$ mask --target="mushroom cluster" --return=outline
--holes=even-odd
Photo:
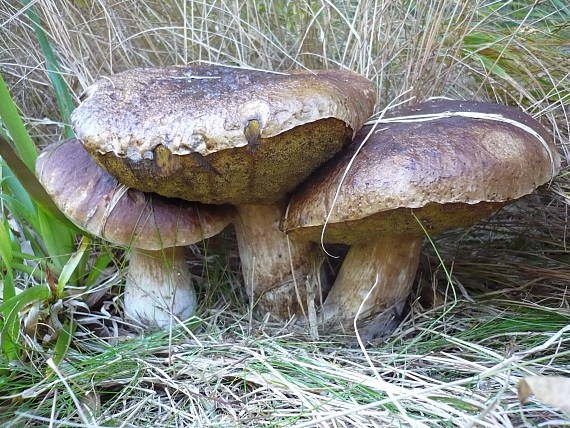
[[[372,82],[355,73],[341,70],[297,71],[285,74],[218,66],[190,66],[134,69],[99,80],[86,90],[81,103],[72,115],[73,127],[82,146],[73,141],[46,149],[38,163],[38,176],[61,209],[71,220],[86,231],[118,244],[131,246],[130,268],[125,291],[126,314],[145,325],[164,327],[171,314],[187,318],[195,304],[194,292],[190,285],[181,250],[165,252],[163,248],[176,248],[215,235],[231,220],[235,226],[246,291],[259,310],[283,320],[303,311],[306,295],[304,278],[312,272],[317,247],[311,242],[290,243],[279,227],[288,194],[314,170],[346,146],[373,111],[376,92]],[[230,203],[235,210],[221,208]],[[170,280],[164,274],[168,269]]]
[[[63,212],[83,230],[130,249],[130,263],[125,286],[125,314],[150,327],[166,328],[173,315],[183,319],[192,315],[197,302],[182,248],[217,234],[230,223],[234,223],[246,292],[258,311],[284,321],[323,301],[320,320],[332,328],[348,328],[357,314],[362,314],[362,326],[370,338],[390,328],[387,319],[401,313],[416,274],[423,236],[452,228],[469,226],[552,179],[560,160],[547,131],[520,110],[485,103],[437,101],[402,109],[380,124],[363,126],[374,110],[376,90],[370,81],[348,70],[298,71],[285,74],[218,66],[190,66],[134,69],[100,80],[91,86],[71,118],[78,139],[48,146],[37,163],[37,175]],[[332,287],[314,294],[314,281],[324,257],[318,243],[340,243],[352,246]]]

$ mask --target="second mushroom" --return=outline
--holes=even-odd
[[[291,198],[283,228],[291,237],[318,242],[350,244],[351,248],[322,309],[322,318],[325,323],[351,330],[356,316],[360,316],[361,333],[367,340],[394,327],[391,320],[401,314],[417,270],[423,237],[449,229],[469,226],[490,215],[502,206],[530,193],[537,187],[550,181],[557,172],[560,160],[550,136],[540,124],[518,109],[478,102],[440,100],[412,106],[394,113],[376,127],[366,126],[358,134],[353,145],[328,163],[301,186]]]

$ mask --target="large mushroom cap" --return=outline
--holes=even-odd
[[[327,164],[302,185],[292,198],[284,224],[284,229],[291,234],[318,241],[338,188],[339,192],[326,227],[325,241],[348,243],[363,242],[380,233],[419,235],[424,233],[416,218],[432,233],[455,227],[470,225],[485,217],[504,204],[532,192],[536,187],[548,182],[558,169],[560,161],[552,140],[541,125],[523,112],[514,108],[478,102],[437,100],[410,107],[396,112],[398,116],[429,115],[415,122],[378,124],[354,160],[342,182],[342,177],[357,148],[371,130],[371,126],[364,127],[358,134],[354,145]]]
[[[131,187],[168,196],[210,203],[235,203],[275,202],[308,176],[313,169],[331,157],[345,145],[371,113],[375,103],[375,91],[372,83],[363,77],[348,71],[295,72],[284,74],[217,66],[191,66],[187,67],[144,68],[127,71],[98,81],[86,91],[86,98],[72,115],[73,127],[87,149],[98,161],[123,183]]]
[[[120,183],[97,164],[85,150],[79,141],[72,139],[64,142],[51,144],[41,153],[36,165],[37,176],[57,205],[68,218],[80,228],[94,235],[119,245],[126,245],[146,250],[159,250],[163,248],[189,245],[219,233],[231,222],[233,211],[230,206],[209,206],[177,199],[170,199],[128,188]]]

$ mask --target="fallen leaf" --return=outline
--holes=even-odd
[[[534,394],[538,400],[546,404],[557,408],[569,414],[570,414],[570,378],[557,376],[530,376],[520,380],[517,386],[519,401],[524,404],[528,400],[529,396]]]

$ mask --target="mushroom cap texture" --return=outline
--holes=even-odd
[[[120,156],[127,156],[134,151],[142,155],[160,144],[176,155],[198,153],[204,156],[218,151],[247,145],[243,130],[250,119],[258,119],[262,125],[262,137],[268,138],[304,124],[325,118],[338,118],[357,131],[369,116],[374,103],[375,91],[371,82],[358,74],[343,70],[297,71],[286,74],[219,66],[199,66],[132,69],[97,81],[86,90],[86,98],[73,113],[72,120],[78,138],[90,145],[95,145],[100,153],[112,152]]]
[[[373,111],[376,95],[374,85],[367,79],[353,72],[339,70],[295,71],[286,74],[218,66],[197,65],[184,67],[142,68],[127,71],[99,80],[87,89],[85,99],[71,116],[77,136],[99,163],[126,185],[166,196],[211,203],[241,203],[272,202],[281,198],[311,173],[313,169],[329,159],[345,145]],[[256,149],[248,146],[245,129],[252,120],[259,121],[259,138]]]
[[[76,225],[89,233],[119,245],[126,245],[148,250],[159,250],[163,248],[189,245],[220,233],[232,220],[234,211],[231,206],[210,206],[177,199],[172,199],[127,188],[97,164],[77,139],[72,139],[61,143],[54,143],[45,148],[36,162],[36,174],[48,193],[66,216]]]
[[[340,188],[326,227],[325,242],[355,243],[373,239],[377,236],[386,233],[416,235],[425,233],[416,219],[420,220],[428,232],[436,233],[451,228],[471,225],[507,203],[530,193],[537,187],[551,180],[559,167],[560,159],[551,137],[539,123],[520,110],[500,105],[469,101],[435,100],[398,110],[387,117],[463,112],[499,115],[509,120],[514,120],[538,133],[544,140],[549,150],[535,136],[515,125],[496,120],[476,119],[459,115],[432,120],[403,123],[379,123],[355,158],[354,153],[373,128],[369,124],[361,129],[352,145],[315,172],[292,196],[283,224],[283,230],[299,238],[319,240],[338,188]],[[353,161],[343,181],[342,177],[353,157]]]

